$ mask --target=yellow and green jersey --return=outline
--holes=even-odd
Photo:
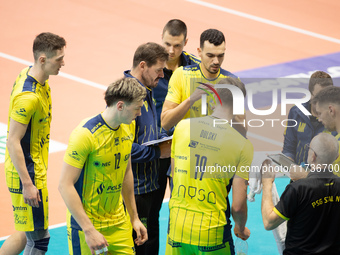
[[[30,66],[21,71],[14,84],[10,98],[8,131],[10,126],[10,118],[20,123],[28,125],[26,132],[21,141],[21,145],[25,159],[26,167],[34,185],[39,189],[46,188],[48,159],[50,132],[51,115],[52,105],[49,85],[47,80],[44,84],[41,84],[33,77],[29,75]],[[6,148],[5,162],[6,178],[7,185],[11,193],[22,193],[22,187],[18,173],[14,166]]]
[[[249,168],[251,164],[253,156],[253,147],[251,143],[233,128],[227,124],[214,126],[214,118],[207,116],[205,117],[182,120],[176,127],[173,138],[171,156],[174,161],[173,184],[173,188],[169,204],[170,212],[170,219],[168,236],[173,242],[177,242],[201,246],[215,246],[224,244],[231,235],[230,216],[230,208],[228,197],[231,187],[233,178],[235,174],[246,180],[248,179]]]
[[[186,100],[195,90],[199,86],[200,86],[199,82],[213,84],[217,84],[220,80],[228,77],[232,77],[237,78],[235,75],[223,69],[220,69],[215,79],[210,79],[206,78],[201,70],[201,64],[195,64],[193,65],[180,67],[175,70],[170,79],[168,89],[168,93],[165,99],[174,103],[179,104]],[[188,118],[201,117],[201,100],[197,100],[191,107],[184,117],[184,119]],[[211,114],[212,110],[211,97],[208,104],[208,114]]]
[[[77,168],[82,169],[79,179],[75,184],[76,189],[82,202],[84,210],[96,229],[102,229],[119,224],[126,221],[126,215],[123,204],[121,193],[124,177],[129,160],[135,131],[135,122],[133,121],[130,125],[122,124],[116,129],[113,129],[106,123],[101,114],[96,116],[82,121],[72,133],[70,137],[68,147],[65,153],[64,160],[67,164]],[[69,212],[67,222],[72,228],[81,229]]]

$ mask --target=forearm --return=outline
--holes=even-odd
[[[75,185],[72,185],[60,183],[59,186],[59,191],[68,209],[74,218],[80,226],[84,232],[86,232],[94,229],[94,227],[88,216],[86,214],[79,196],[74,186]]]
[[[161,116],[161,120],[162,126],[165,130],[169,130],[173,127],[178,124],[179,121],[181,121],[189,110],[191,105],[190,104],[190,100],[189,98],[187,99],[178,105],[174,108],[170,109],[166,109],[166,110],[162,112]]]
[[[274,206],[272,199],[272,189],[273,185],[272,182],[268,181],[263,183],[262,200],[261,209],[263,221],[264,225],[266,229],[270,226],[270,216],[273,210]]]
[[[132,222],[137,219],[138,219],[138,215],[135,201],[134,190],[134,184],[133,175],[131,170],[127,170],[126,174],[125,175],[122,190],[122,194],[124,201],[125,205],[130,216],[131,222]]]
[[[243,231],[246,225],[247,219],[247,207],[246,205],[244,210],[236,211],[232,209],[232,216],[234,220],[235,224],[236,225],[237,225],[240,231]]]
[[[7,142],[7,146],[8,152],[15,168],[19,175],[21,182],[23,186],[29,185],[33,185],[33,183],[29,175],[25,162],[25,160],[22,148],[20,144],[20,142],[17,142],[10,140]]]
[[[233,201],[231,210],[233,219],[234,219],[235,225],[237,225],[241,232],[242,231],[243,231],[245,227],[247,220],[247,188],[246,183],[247,181],[237,176],[235,176],[233,182],[233,187],[232,185],[233,191]]]

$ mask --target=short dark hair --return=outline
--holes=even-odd
[[[168,21],[164,28],[163,29],[163,36],[165,32],[168,31],[168,33],[172,36],[179,36],[183,34],[184,36],[184,40],[186,39],[187,35],[187,28],[186,24],[182,21],[178,19],[173,19],[169,21]]]
[[[309,91],[312,93],[316,85],[317,84],[318,84],[322,87],[333,86],[333,81],[331,76],[327,73],[323,71],[315,71],[311,76],[309,82]]]
[[[315,95],[311,102],[313,104],[319,103],[320,104],[329,103],[333,103],[339,105],[340,105],[340,87],[330,86],[328,86]]]
[[[218,46],[222,44],[225,40],[224,34],[220,31],[216,29],[208,29],[203,32],[200,37],[200,48],[202,49],[205,41],[209,41],[209,43],[213,44],[216,46]]]
[[[48,32],[44,32],[36,36],[36,37],[33,43],[33,48],[34,60],[37,61],[41,53],[45,53],[48,59],[54,56],[55,56],[57,50],[61,50],[65,45],[66,47],[66,42],[64,38],[52,33]]]
[[[124,77],[110,84],[106,90],[104,99],[108,107],[112,106],[115,103],[121,100],[128,104],[132,103],[134,101],[138,101],[143,100],[146,96],[146,89],[134,78],[126,78]]]
[[[218,88],[216,90],[220,97],[223,104],[225,104],[229,106],[233,106],[233,98],[232,94],[230,90],[226,88]],[[246,94],[246,91],[245,86],[238,78],[228,77],[226,78],[224,78],[219,81],[218,84],[224,84],[233,85],[239,88],[242,92],[245,98]]]
[[[149,42],[148,43],[140,45],[135,52],[133,59],[133,68],[136,68],[141,61],[145,61],[148,67],[149,67],[156,64],[158,60],[167,61],[168,61],[169,55],[165,48],[157,43]]]

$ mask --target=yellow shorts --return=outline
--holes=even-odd
[[[233,255],[235,254],[234,250],[234,246],[232,243],[231,248],[229,242],[216,246],[200,246],[181,243],[172,241],[168,236],[167,240],[166,249],[165,255],[189,255],[193,254],[200,255]]]
[[[98,231],[105,236],[105,238],[109,244],[108,249],[108,255],[112,254],[126,254],[133,255],[135,254],[134,245],[132,237],[132,227],[130,221],[123,222],[125,223]],[[68,235],[69,255],[91,255],[91,252],[85,240],[85,235],[83,231],[76,229],[72,228],[68,226],[67,229]]]
[[[20,189],[13,189],[9,188],[11,196],[14,217],[15,229],[18,231],[22,231],[26,232],[31,231],[47,229],[49,224],[48,223],[48,193],[47,188],[44,188],[38,191],[41,199],[41,201],[38,208],[32,207],[24,203],[24,199]]]

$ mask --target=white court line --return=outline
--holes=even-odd
[[[256,139],[264,141],[268,143],[282,147],[283,147],[283,146],[282,142],[279,142],[275,140],[268,138],[267,138],[263,136],[252,133],[251,132],[247,132],[247,136],[250,137],[252,137]]]
[[[338,39],[320,34],[288,25],[270,20],[253,15],[238,11],[220,6],[202,1],[200,0],[186,0],[186,1],[199,5],[211,8],[217,10],[221,11],[238,16],[249,19],[266,24],[282,28],[288,30],[307,35],[313,37],[321,39],[335,43],[340,44],[340,39]]]
[[[63,77],[80,83],[97,88],[104,90],[108,89],[107,88],[106,86],[83,79],[75,76],[60,72],[59,75]],[[32,65],[33,63],[7,54],[0,52],[0,57],[19,63],[26,65]],[[248,133],[249,135],[257,139],[273,144],[277,145],[282,146],[282,144],[278,142],[271,139],[269,139],[265,137],[251,133]]]
[[[50,226],[49,225],[49,229],[54,229],[66,226],[66,222],[64,223],[57,224]],[[5,240],[11,235],[7,235],[9,236],[0,237],[0,242]]]
[[[101,89],[105,91],[107,88],[107,86],[102,85],[85,79],[75,76],[66,73],[60,72],[59,71],[59,76],[75,81],[92,87]],[[23,64],[28,66],[33,65],[33,63],[16,57],[0,52],[0,57],[2,57],[6,59],[11,60],[15,62]]]

